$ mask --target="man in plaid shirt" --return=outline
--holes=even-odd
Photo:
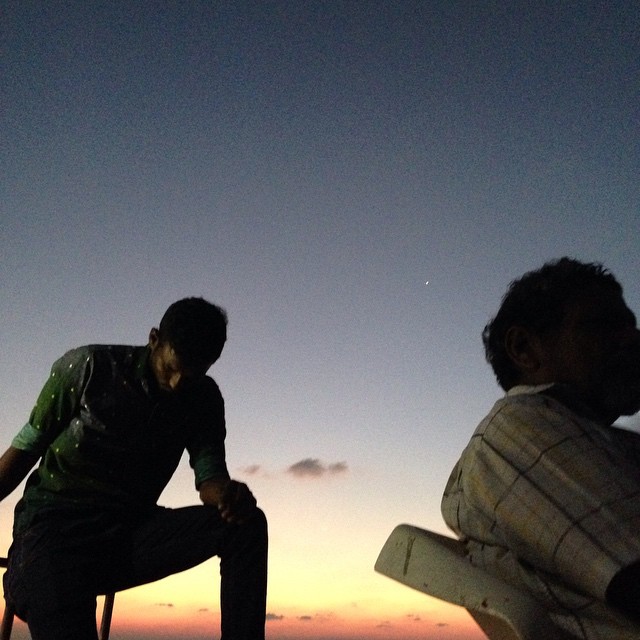
[[[450,476],[441,505],[445,521],[467,544],[471,562],[536,595],[548,605],[551,617],[572,637],[591,640],[631,640],[640,638],[640,435],[611,425],[622,415],[630,415],[640,410],[640,336],[635,317],[625,303],[619,282],[600,265],[561,258],[512,282],[497,314],[482,332],[486,355],[506,396],[499,400],[475,432]]]

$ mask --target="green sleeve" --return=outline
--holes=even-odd
[[[190,464],[194,471],[196,489],[205,481],[212,478],[229,478],[225,455],[225,438],[226,432],[224,410],[224,402],[218,387],[212,379],[208,378],[203,393],[198,402],[193,402],[200,407],[195,419],[197,426],[187,447],[190,459]]]
[[[217,447],[207,447],[200,449],[196,455],[192,455],[190,461],[191,465],[194,469],[196,490],[206,480],[214,478],[224,478],[229,479],[229,475],[224,456],[224,444]]]
[[[50,376],[44,386],[32,411],[28,422],[13,440],[12,446],[41,455],[49,444],[69,425],[79,408],[85,382],[91,368],[91,355],[87,349],[81,348],[70,351],[53,364]]]

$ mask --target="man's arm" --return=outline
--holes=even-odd
[[[203,504],[214,506],[218,508],[223,519],[230,523],[241,524],[250,518],[257,508],[257,501],[246,484],[226,478],[212,478],[202,482],[199,487],[199,494]]]
[[[10,494],[19,485],[39,459],[38,455],[10,446],[0,458],[0,500],[2,500]]]

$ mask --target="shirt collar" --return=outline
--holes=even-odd
[[[577,415],[602,424],[603,421],[597,415],[571,387],[565,384],[555,383],[548,383],[540,385],[520,385],[513,387],[507,392],[507,396],[527,395],[542,394],[557,401]]]
[[[509,396],[528,394],[529,395],[539,393],[553,387],[556,383],[545,383],[547,384],[535,385],[518,385],[511,388],[507,391],[506,395]]]

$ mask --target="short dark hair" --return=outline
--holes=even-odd
[[[518,383],[520,373],[506,351],[505,338],[510,327],[517,325],[528,328],[541,335],[548,331],[559,327],[563,320],[567,304],[587,289],[595,286],[609,288],[622,295],[622,287],[611,273],[598,263],[583,263],[567,256],[544,264],[539,270],[527,272],[521,277],[511,282],[502,300],[498,313],[484,328],[482,335],[486,359],[491,366],[501,387],[507,390]]]
[[[187,366],[194,366],[198,367],[212,364],[219,358],[225,343],[227,335],[227,314],[222,308],[199,297],[190,297],[175,302],[168,307],[160,322],[158,335],[161,342],[167,342],[171,345],[182,362]]]

